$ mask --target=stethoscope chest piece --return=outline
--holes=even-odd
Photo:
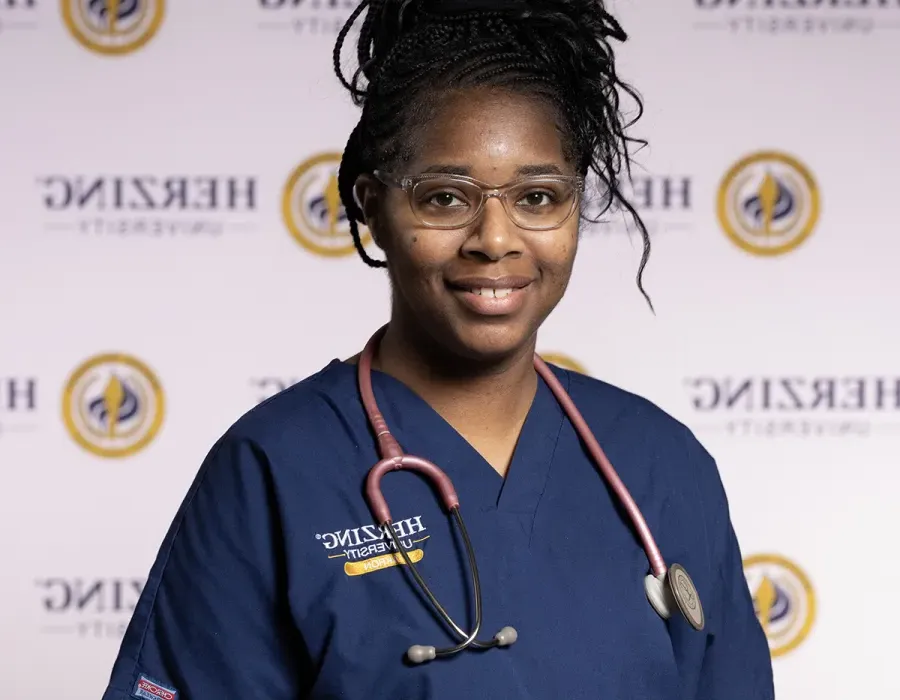
[[[683,615],[695,630],[700,631],[705,627],[705,616],[696,587],[685,569],[677,563],[673,563],[668,567],[667,582],[676,603]]]
[[[665,619],[670,618],[675,605],[690,625],[697,631],[703,630],[705,623],[705,617],[697,590],[692,580],[683,566],[673,563],[668,568],[666,573],[660,577],[648,574],[645,580],[645,588],[649,601],[659,615]]]

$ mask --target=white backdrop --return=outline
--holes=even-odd
[[[0,554],[0,687],[15,700],[96,699],[103,690],[134,600],[170,521],[209,446],[237,417],[265,396],[317,370],[332,358],[352,356],[388,314],[388,288],[382,272],[368,269],[355,256],[333,206],[335,160],[358,116],[331,73],[331,48],[350,2],[319,0],[120,0],[117,21],[108,21],[103,0],[0,0]],[[771,642],[779,699],[898,697],[900,681],[893,671],[900,614],[892,601],[900,565],[888,552],[888,533],[899,533],[897,457],[900,429],[896,184],[900,179],[900,73],[900,1],[620,0],[613,8],[632,38],[621,50],[621,73],[641,90],[648,108],[638,133],[649,138],[633,193],[653,231],[654,249],[645,279],[658,311],[651,316],[633,283],[640,242],[617,221],[585,233],[569,294],[541,332],[540,351],[567,355],[586,372],[647,396],[693,428],[720,463],[746,559],[747,575]]]

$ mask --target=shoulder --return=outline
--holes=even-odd
[[[706,581],[712,581],[712,573],[723,557],[723,534],[728,532],[729,524],[728,500],[716,461],[687,426],[647,398],[600,380],[553,367],[554,373],[568,380],[571,397],[594,432],[598,441],[648,518],[661,548],[696,571],[707,570]],[[705,564],[696,558],[696,552],[685,544],[694,541],[705,541]]]
[[[289,442],[296,448],[298,439],[305,441],[322,436],[322,429],[336,422],[349,408],[355,386],[352,370],[336,359],[322,369],[266,399],[241,415],[225,432],[219,442],[248,442],[261,447],[275,450]]]
[[[296,466],[329,459],[328,455],[348,441],[341,440],[342,434],[351,434],[352,414],[358,410],[354,401],[355,375],[351,368],[335,359],[322,369],[265,400],[247,411],[233,422],[210,448],[201,467],[201,476],[215,480],[221,477],[221,472],[265,472],[268,478],[277,478],[279,473],[291,472],[295,478],[300,475]]]
[[[689,490],[714,509],[724,503],[725,496],[716,461],[688,426],[647,398],[602,380],[553,366],[553,371],[569,389],[570,395],[587,422],[597,433],[597,439],[603,441],[602,435],[614,445],[623,446],[627,455],[644,457],[640,462],[649,467],[649,472],[644,475],[649,479],[664,478],[670,483]]]
[[[682,453],[690,443],[700,446],[688,427],[659,406],[645,397],[599,379],[553,366],[553,371],[569,388],[569,392],[580,411],[589,422],[603,422],[612,430],[630,434],[639,432],[643,434],[642,442],[678,448]]]

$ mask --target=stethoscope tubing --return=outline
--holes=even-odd
[[[513,627],[504,627],[490,641],[484,642],[476,640],[482,624],[482,592],[473,546],[461,514],[459,498],[451,479],[435,464],[421,457],[405,454],[390,430],[377,405],[371,379],[372,360],[376,349],[388,326],[384,325],[370,338],[359,359],[357,375],[362,402],[371,427],[375,434],[381,459],[368,473],[365,488],[367,501],[377,523],[388,532],[393,544],[420,589],[442,619],[461,640],[456,646],[441,648],[414,644],[407,652],[407,658],[415,663],[452,655],[469,648],[482,650],[513,644],[518,634]],[[405,469],[420,473],[438,490],[441,502],[456,523],[464,542],[472,579],[475,610],[475,626],[468,634],[456,623],[430,590],[393,528],[393,518],[381,488],[381,481],[386,472]],[[594,436],[589,426],[562,385],[544,361],[535,352],[533,359],[535,370],[550,389],[588,451],[605,481],[613,491],[626,512],[641,541],[651,569],[643,582],[651,604],[663,618],[668,619],[675,604],[694,629],[703,630],[705,618],[696,588],[684,568],[674,563],[670,572],[639,508]]]
[[[597,441],[582,415],[559,381],[544,361],[535,353],[534,367],[553,393],[590,453],[601,474],[613,490],[624,507],[641,541],[648,558],[651,570],[655,576],[664,576],[668,570],[660,550],[639,508],[603,450]]]
[[[482,624],[482,593],[476,558],[469,534],[461,514],[459,500],[451,480],[441,469],[428,460],[404,453],[389,431],[385,421],[377,406],[371,382],[371,363],[375,345],[379,342],[387,325],[371,338],[359,360],[359,381],[363,404],[379,445],[379,450],[383,457],[368,473],[366,481],[367,500],[378,524],[387,531],[393,543],[420,589],[441,617],[462,641],[454,647],[434,649],[435,657],[449,656],[467,648],[486,650],[499,645],[496,638],[486,642],[476,640]],[[393,529],[393,519],[380,487],[381,480],[386,472],[407,469],[424,474],[437,489],[444,505],[455,521],[463,539],[472,579],[475,608],[475,623],[471,632],[467,633],[457,624],[431,591]]]
[[[458,507],[454,508],[451,513],[460,531],[463,538],[472,578],[475,613],[475,623],[471,632],[467,633],[453,620],[449,613],[439,602],[425,582],[406,550],[402,546],[392,527],[388,523],[388,530],[395,547],[399,551],[420,589],[444,620],[463,641],[453,647],[436,650],[436,657],[452,655],[468,647],[479,649],[488,649],[497,645],[496,641],[486,642],[477,641],[477,636],[481,629],[483,617],[481,585],[473,546]]]
[[[386,324],[372,336],[359,359],[358,380],[363,404],[379,445],[379,451],[383,458],[368,474],[366,486],[366,495],[376,519],[381,522],[391,519],[390,510],[381,491],[380,482],[385,472],[405,468],[423,473],[434,483],[448,512],[459,507],[459,499],[451,481],[437,466],[421,458],[405,454],[389,430],[386,422],[378,408],[371,382],[371,363],[374,350],[388,328]],[[536,353],[533,360],[536,371],[549,387],[593,458],[597,467],[624,507],[641,541],[653,573],[657,577],[665,576],[667,569],[663,556],[639,508],[596,439],[579,410],[545,362]]]

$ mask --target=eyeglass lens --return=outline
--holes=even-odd
[[[576,188],[572,183],[560,180],[533,178],[517,184],[504,193],[506,210],[516,225],[528,229],[552,229],[562,224],[572,212],[576,199]],[[418,182],[412,191],[412,206],[417,217],[426,225],[452,228],[464,226],[471,222],[478,213],[482,202],[483,190],[476,184],[448,176],[432,178]]]

